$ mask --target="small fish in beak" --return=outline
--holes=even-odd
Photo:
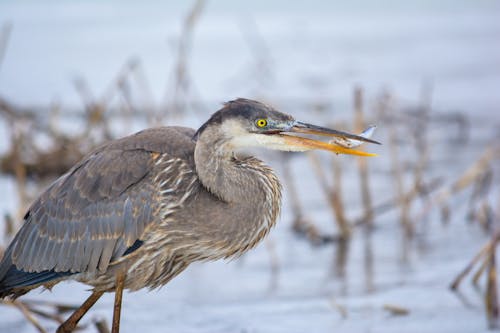
[[[334,137],[328,142],[331,144],[335,144],[349,149],[358,147],[359,146],[364,143],[363,141],[359,140],[342,137]],[[376,127],[375,125],[371,125],[360,134],[358,135],[366,139],[370,139],[375,131]]]
[[[377,141],[370,139],[376,127],[372,126],[368,128],[359,135],[356,135],[336,130],[296,121],[290,129],[284,132],[324,136],[332,138],[329,142],[307,138],[295,135],[290,135],[282,132],[281,134],[285,139],[287,145],[297,150],[308,150],[319,149],[341,154],[347,154],[361,156],[376,156],[376,154],[369,153],[352,149],[366,142],[370,143],[381,144]]]

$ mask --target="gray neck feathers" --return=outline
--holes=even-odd
[[[259,182],[259,177],[264,170],[260,170],[253,165],[245,164],[246,159],[240,160],[235,157],[229,141],[217,132],[219,128],[207,127],[200,135],[196,144],[194,157],[198,176],[202,184],[211,192],[222,200],[229,203],[234,202],[247,201],[252,199],[263,199],[262,186]],[[257,198],[255,196],[261,196]]]
[[[231,234],[229,244],[238,243],[224,256],[238,255],[252,247],[264,236],[275,223],[279,215],[281,204],[281,186],[274,172],[262,162],[254,157],[238,158],[234,156],[231,144],[224,136],[217,132],[218,128],[207,127],[200,135],[196,144],[194,156],[198,176],[201,183],[213,194],[226,203],[224,215],[229,216],[235,220],[225,228],[234,228],[235,232]]]

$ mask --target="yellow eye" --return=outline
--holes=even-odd
[[[260,128],[266,127],[267,125],[267,120],[265,119],[260,119],[256,120],[256,126]]]

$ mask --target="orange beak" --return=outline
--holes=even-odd
[[[345,154],[361,156],[378,156],[375,154],[361,151],[331,143],[329,143],[318,140],[282,133],[278,134],[285,140],[286,144],[296,150],[310,150],[317,149],[324,150],[340,154]],[[341,138],[348,141],[357,142],[366,142],[376,144],[380,144],[379,142],[365,137],[352,134],[336,130],[300,122],[295,122],[292,128],[286,132],[312,135],[316,135],[334,138]]]

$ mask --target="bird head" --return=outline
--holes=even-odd
[[[263,103],[252,100],[239,98],[233,101],[227,102],[222,109],[213,114],[209,120],[196,132],[195,138],[201,137],[206,131],[218,137],[216,141],[232,150],[249,147],[264,147],[270,149],[286,151],[305,151],[317,149],[324,150],[340,154],[346,154],[362,156],[375,156],[375,154],[368,153],[350,148],[350,146],[356,146],[364,142],[381,144],[369,138],[310,124],[296,120],[290,115],[277,111],[273,108]],[[326,142],[307,136],[317,136],[330,137],[332,141]],[[341,142],[348,142],[347,146]]]

